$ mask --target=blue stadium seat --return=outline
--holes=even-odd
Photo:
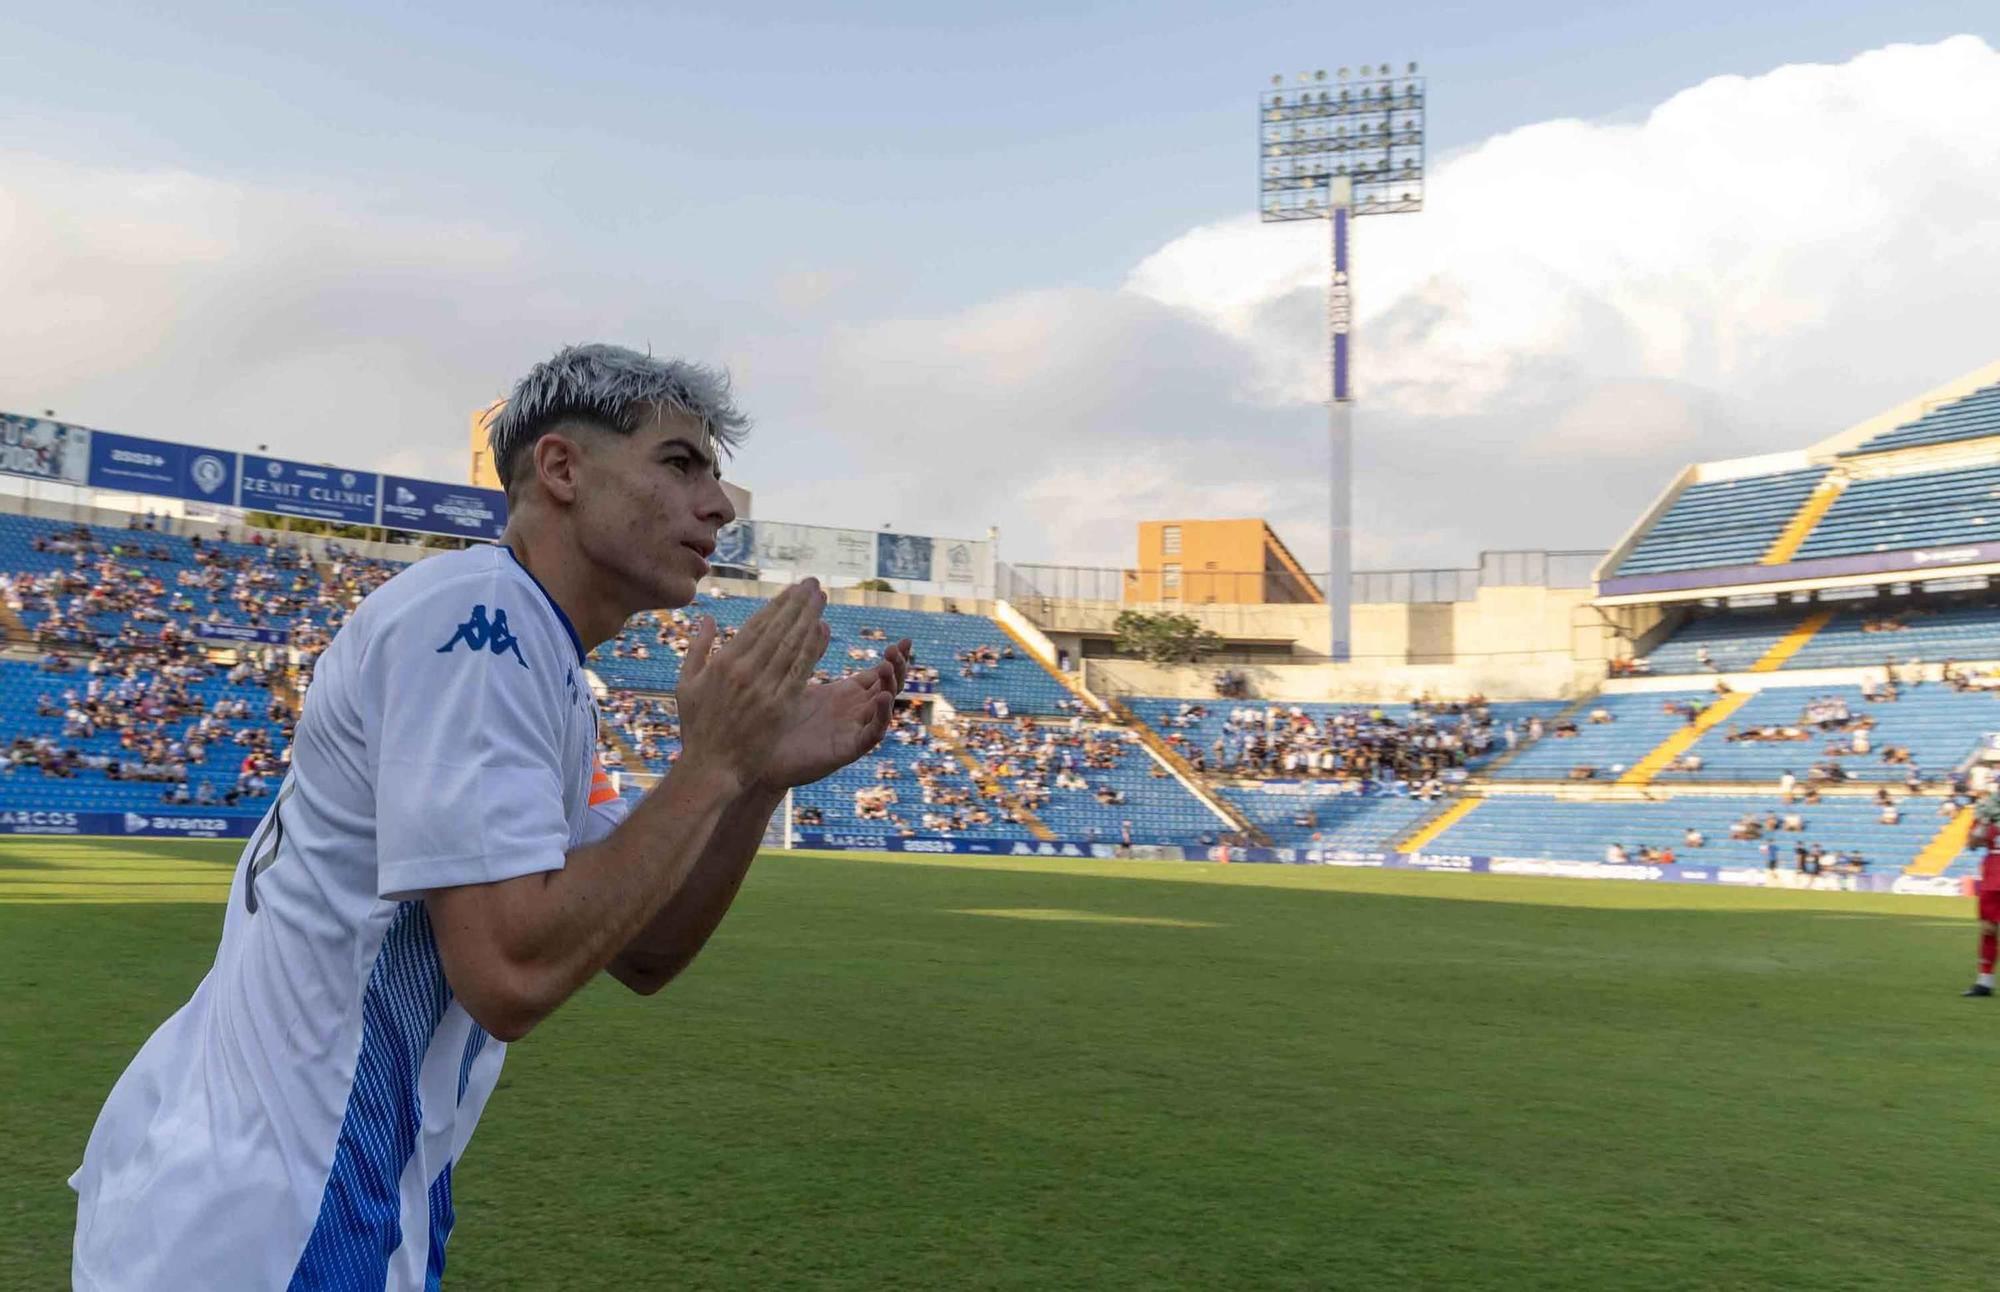
[[[1667,511],[1649,528],[1615,572],[1620,576],[1747,564],[1761,559],[1828,471],[1824,466],[1697,484],[1683,491]]]
[[[1313,847],[1356,852],[1384,852],[1393,848],[1397,841],[1444,808],[1444,804],[1394,795],[1306,795],[1294,792],[1295,786],[1279,782],[1266,782],[1255,788],[1233,786],[1222,788],[1223,795],[1278,846]],[[1299,825],[1297,816],[1308,809],[1318,818],[1315,825]]]
[[[1856,448],[1846,451],[1842,457],[2000,435],[2000,382],[1982,388],[1965,397],[1942,404],[1911,421],[1872,437]]]
[[[2000,541],[2000,466],[1982,466],[1860,481],[1849,485],[1815,526],[1795,556],[1798,560]]]
[[[1891,660],[1900,665],[1915,657],[1930,662],[2000,659],[2000,606],[1942,602],[1900,609],[1844,608],[1781,665],[1782,670],[1880,665]],[[1717,671],[1746,671],[1807,617],[1808,610],[1796,609],[1705,614],[1684,624],[1646,656],[1654,675],[1700,674],[1699,651],[1706,646]],[[1901,626],[1884,632],[1885,622]]]
[[[1655,778],[1660,782],[1774,782],[1788,769],[1803,782],[1811,765],[1835,761],[1854,781],[1901,783],[1909,768],[1884,762],[1881,755],[1891,745],[1909,749],[1916,763],[1932,781],[1949,774],[2000,728],[2000,703],[1991,695],[1977,692],[1959,693],[1939,684],[1903,689],[1897,702],[1869,703],[1860,699],[1856,688],[1772,687],[1755,694],[1721,726],[1705,734],[1690,750],[1704,761],[1698,772],[1664,771]],[[1849,748],[1851,736],[1838,732],[1821,733],[1801,726],[1808,702],[1830,693],[1846,701],[1853,718],[1873,718],[1868,754],[1832,754],[1831,750]],[[1754,727],[1797,727],[1809,734],[1801,741],[1730,741],[1729,734]]]
[[[1608,846],[1620,843],[1635,857],[1640,846],[1673,847],[1681,864],[1750,867],[1763,865],[1757,842],[1730,839],[1731,825],[1744,816],[1797,811],[1803,818],[1804,831],[1771,834],[1781,850],[1780,869],[1792,870],[1794,845],[1801,842],[1843,852],[1859,850],[1876,872],[1894,872],[1909,865],[1945,822],[1935,814],[1936,797],[1910,800],[1900,825],[1880,825],[1877,810],[1867,798],[1827,798],[1820,804],[1787,809],[1773,796],[1689,797],[1663,801],[1576,802],[1535,795],[1490,795],[1426,849],[1435,853],[1594,861],[1604,861]],[[1690,826],[1707,836],[1704,847],[1688,849],[1682,839]]]
[[[911,638],[918,662],[940,670],[938,691],[963,711],[980,712],[986,699],[1004,700],[1013,714],[1054,715],[1070,693],[1041,663],[1019,649],[1001,625],[983,616],[829,604],[825,615],[832,636],[822,666],[832,673],[848,672],[859,665],[847,659],[850,648],[879,649],[885,641],[865,641],[858,635],[863,628],[880,629],[890,641]],[[591,667],[609,685],[630,690],[671,691],[678,680],[679,657],[658,639],[659,622],[649,615],[635,620],[616,641],[600,646],[591,656]],[[722,628],[739,627],[765,603],[761,598],[710,596],[687,608],[686,615],[710,614]],[[984,646],[1016,653],[964,677],[958,654]],[[621,654],[643,644],[650,658],[638,659]]]

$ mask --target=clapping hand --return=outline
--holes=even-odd
[[[682,667],[677,696],[685,763],[714,769],[733,778],[739,786],[792,784],[781,779],[796,762],[783,738],[797,722],[812,690],[806,685],[830,635],[821,615],[826,599],[816,579],[808,579],[785,590],[751,617],[734,639],[717,647],[718,630],[712,618],[702,618]]]
[[[795,699],[767,762],[764,783],[775,790],[817,782],[875,749],[888,729],[896,699],[908,675],[912,659],[912,643],[906,638],[889,647],[873,667],[829,683],[807,685]]]

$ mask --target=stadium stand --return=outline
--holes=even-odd
[[[45,664],[0,660],[0,727],[9,743],[0,752],[0,809],[119,811],[160,810],[163,805],[192,806],[214,815],[259,815],[282,775],[290,717],[269,688],[250,679],[247,667],[229,672],[183,660],[152,665],[91,663],[100,673],[75,664],[54,672]]]
[[[1683,491],[1622,561],[1616,573],[1626,575],[1727,566],[1757,562],[1772,548],[1790,520],[1828,472],[1823,466],[1785,472],[1695,484]]]
[[[830,675],[864,665],[883,645],[906,636],[911,639],[918,664],[935,670],[936,689],[959,708],[986,713],[989,700],[1006,706],[998,716],[1021,714],[1055,715],[1076,707],[1068,690],[1037,661],[1018,651],[1005,629],[985,616],[832,604],[825,611],[832,636],[823,662]],[[709,614],[724,631],[739,628],[764,602],[759,598],[710,595],[684,610],[662,615],[636,617],[620,637],[592,652],[591,667],[611,686],[634,690],[671,691],[678,680],[680,654],[697,615]]]
[[[1642,848],[1672,849],[1682,864],[1754,867],[1765,865],[1759,846],[1766,838],[1778,845],[1780,869],[1793,869],[1799,844],[1845,854],[1858,851],[1872,869],[1894,871],[1907,866],[1945,823],[1935,812],[1920,809],[1939,800],[1914,800],[1898,825],[1881,825],[1879,808],[1869,798],[1826,798],[1816,805],[1784,805],[1774,796],[1701,796],[1659,801],[1567,801],[1546,796],[1506,794],[1487,797],[1429,846],[1429,852],[1603,862],[1611,845],[1619,845],[1636,861]],[[1740,822],[1757,820],[1760,839],[1731,838]],[[1692,828],[1704,835],[1704,846],[1688,847],[1685,833]],[[1796,814],[1803,828],[1795,832],[1782,828],[1787,814]],[[1780,821],[1776,830],[1766,828],[1773,815]]]
[[[1937,608],[1915,607],[1895,611],[1845,610],[1810,639],[1786,663],[1786,668],[1802,668],[1880,665],[1887,661],[2000,660],[2000,606],[1982,605],[1946,606]]]
[[[1836,690],[1829,684],[1735,694],[1727,720],[1690,743],[1689,719],[1719,699],[1696,682],[1675,691],[1613,693],[1578,702],[1293,704],[1130,697],[1130,710],[1211,781],[1206,790],[1279,845],[1377,854],[1421,839],[1425,851],[1601,861],[1609,843],[1677,847],[1684,862],[1760,864],[1755,841],[1728,838],[1745,815],[1771,807],[1778,773],[1836,764],[1852,779],[1888,788],[1910,773],[1883,751],[1902,748],[1935,782],[2000,730],[1994,699],[1941,685],[1907,685],[1895,702],[1861,700],[1845,682],[1846,720],[1809,722],[1805,705]],[[125,677],[86,734],[63,691],[88,685],[88,673],[45,674],[21,648],[0,664],[0,719],[12,744],[0,785],[0,807],[156,810],[184,775],[191,807],[256,817],[281,773],[289,712],[272,683],[320,649],[361,597],[403,566],[335,551],[317,564],[288,544],[228,543],[136,528],[0,516],[0,594],[45,653],[52,645]],[[1025,841],[1212,843],[1234,829],[1128,729],[1102,725],[993,618],[833,604],[824,678],[867,664],[889,640],[912,637],[931,686],[961,716],[927,729],[920,702],[905,707],[879,754],[793,796],[797,830]],[[1891,659],[2000,659],[2000,606],[1967,601],[1698,614],[1650,652],[1655,674],[1851,666],[1877,673]],[[685,611],[639,618],[596,652],[607,766],[664,775],[679,745],[669,696],[694,614],[710,613],[731,632],[764,601],[713,591]],[[1671,569],[1760,559],[1824,472],[1804,471],[1693,487],[1668,510],[1680,539],[1656,530],[1633,554]],[[1863,854],[1877,867],[1906,865],[1938,837],[1940,795],[1903,799],[1893,826],[1865,790],[1804,807],[1808,829],[1779,836]],[[1655,798],[1595,801],[1528,793],[1451,800],[1445,785],[1473,782],[1614,781],[1673,739],[1697,759],[1659,766]],[[202,656],[191,629],[203,621],[291,630],[295,651],[251,647],[234,676],[209,666],[177,688],[161,674]],[[233,716],[206,734],[206,763],[186,758],[200,716],[226,704]],[[111,711],[126,702],[147,726],[122,742]],[[1731,741],[1748,729],[1790,727],[1804,739]],[[1940,471],[1908,481],[1950,476],[1955,498],[1986,476]],[[145,780],[107,774],[111,758],[139,761]],[[1929,869],[1958,874],[1964,862],[1932,847]],[[1680,841],[1692,825],[1709,845],[1690,856]],[[1746,789],[1718,796],[1685,792],[1690,783]],[[1866,753],[1853,751],[1862,718]]]
[[[1326,773],[1326,768],[1312,765],[1331,754],[1343,774],[1411,779],[1480,768],[1520,742],[1532,718],[1552,716],[1566,706],[1559,701],[1372,704],[1368,705],[1316,703],[1264,705],[1225,701],[1200,702],[1158,697],[1132,697],[1128,702],[1133,712],[1199,769],[1285,777]]]
[[[1837,610],[1778,666],[1782,669],[1876,666],[1892,661],[1900,665],[1914,658],[1932,662],[2000,660],[2000,605],[1940,603],[1887,609],[1872,607]],[[1692,618],[1646,655],[1648,670],[1654,676],[1747,671],[1788,635],[1807,623],[1812,614],[1796,610],[1723,613]],[[1702,651],[1707,650],[1709,663],[1702,663]]]
[[[1806,612],[1777,611],[1773,612],[1744,612],[1695,617],[1676,629],[1669,638],[1655,646],[1645,657],[1650,674],[1667,675],[1747,671],[1765,657],[1778,643],[1807,620]]]
[[[1220,787],[1221,793],[1279,846],[1312,847],[1367,853],[1385,852],[1441,808],[1440,802],[1398,795],[1310,795],[1291,792],[1298,786],[1287,782],[1264,782],[1254,786],[1230,785]]]
[[[1953,769],[1980,747],[1989,733],[2000,730],[2000,707],[1990,695],[1958,693],[1938,684],[1902,689],[1897,700],[1872,702],[1856,698],[1848,687],[1837,694],[1815,687],[1770,687],[1750,697],[1719,729],[1706,732],[1688,753],[1701,761],[1698,770],[1662,770],[1658,781],[1771,782],[1789,770],[1803,783],[1814,778],[1813,769],[1837,769],[1839,779],[1872,782],[1903,782],[1918,768],[1932,779]]]
[[[1842,455],[1849,456],[1974,439],[2000,435],[2000,382],[1929,410],[1918,418],[1877,435]]]
[[[972,839],[1027,840],[1036,837],[997,796],[987,792],[955,753],[940,742],[906,711],[876,754],[794,793],[795,828],[808,831],[857,831],[893,835],[947,835]]]
[[[1491,772],[1495,780],[1523,781],[1585,779],[1615,779],[1690,721],[1687,710],[1704,706],[1716,698],[1707,690],[1608,694],[1586,703],[1574,716],[1542,723],[1543,735]],[[1589,778],[1576,774],[1586,767],[1592,774]]]
[[[199,622],[292,630],[293,644],[310,653],[323,646],[359,599],[402,567],[394,563],[337,556],[326,570],[315,568],[294,547],[198,540],[151,530],[90,526],[0,514],[0,570],[7,577],[6,598],[19,603],[18,618],[40,641],[92,645],[157,639],[166,623],[187,631]]]
[[[2000,466],[1978,466],[1852,482],[1808,535],[1797,554],[1799,560],[1994,541],[2000,534]]]
[[[1087,842],[1120,842],[1128,826],[1133,844],[1190,842],[1216,838],[1229,830],[1230,824],[1199,800],[1143,747],[1135,732],[1086,724],[1078,716],[1063,724],[1019,719],[1009,723],[962,719],[946,728],[974,756],[977,766],[1012,794],[1026,797],[1039,821],[1056,837]]]

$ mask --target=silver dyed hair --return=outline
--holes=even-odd
[[[686,361],[659,358],[614,345],[588,344],[567,347],[532,369],[516,386],[488,428],[493,463],[504,488],[509,486],[519,453],[561,422],[576,419],[628,436],[661,410],[698,419],[716,448],[735,448],[748,432],[749,420],[733,403],[729,379],[724,370]]]

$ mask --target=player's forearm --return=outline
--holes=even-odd
[[[741,783],[725,772],[684,761],[606,837],[568,852],[563,868],[475,889],[447,889],[431,896],[448,981],[476,1021],[502,1040],[518,1039],[598,973],[686,886],[729,807],[742,795]]]
[[[648,995],[659,990],[693,961],[731,906],[762,842],[772,814],[783,802],[784,791],[759,788],[744,791],[723,813],[691,875],[667,903],[610,964],[610,972],[633,991]]]

